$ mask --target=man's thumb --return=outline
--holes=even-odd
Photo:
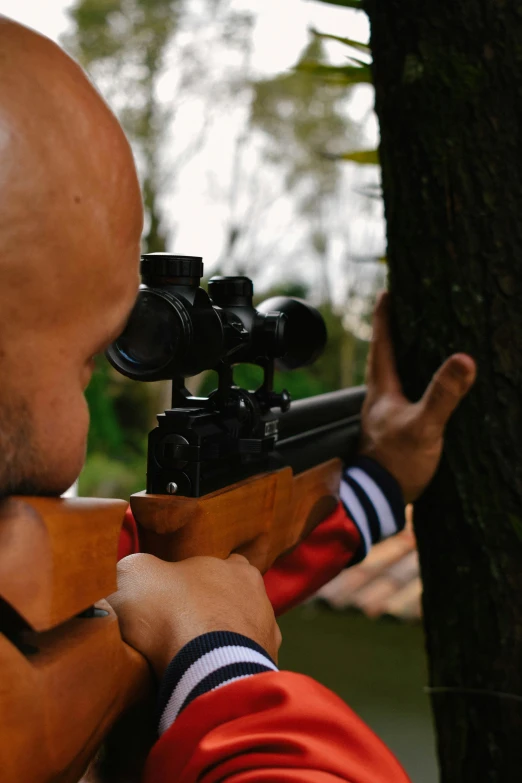
[[[463,397],[468,393],[476,378],[477,369],[475,361],[468,354],[455,354],[447,359],[434,375],[421,401],[422,416],[425,421],[443,428]]]

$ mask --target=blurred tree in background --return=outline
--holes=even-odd
[[[339,192],[341,173],[339,166],[324,152],[338,152],[345,148],[347,135],[354,137],[360,129],[350,120],[346,106],[346,90],[344,86],[330,85],[319,79],[310,71],[302,71],[297,69],[274,78],[254,81],[251,107],[250,126],[263,132],[268,141],[263,156],[267,164],[274,166],[282,173],[285,192],[291,194],[300,213],[306,220],[307,243],[312,251],[318,272],[315,295],[318,300],[331,304],[331,284],[328,265],[329,257],[329,236],[337,217],[336,202]],[[314,36],[302,54],[301,61],[320,61],[324,59],[323,45],[319,37]]]
[[[214,120],[241,103],[245,108],[243,126],[232,149],[230,181],[221,195],[226,201],[224,247],[218,264],[220,273],[252,275],[257,288],[260,269],[270,269],[269,288],[259,299],[278,293],[308,296],[321,308],[331,337],[325,354],[313,367],[277,375],[277,385],[288,388],[295,399],[363,382],[371,296],[380,275],[348,259],[349,230],[342,211],[342,159],[358,160],[346,150],[359,147],[363,140],[362,128],[350,118],[347,99],[353,86],[368,81],[369,70],[364,61],[365,45],[348,50],[356,57],[344,68],[343,77],[329,64],[324,41],[335,36],[310,31],[309,42],[293,71],[262,80],[251,71],[254,16],[232,0],[76,0],[69,10],[72,26],[62,43],[88,71],[122,123],[133,147],[142,186],[145,211],[144,252],[175,250],[176,224],[166,206],[191,161],[203,150],[214,130]],[[80,494],[125,495],[144,487],[147,432],[155,425],[155,414],[169,405],[166,384],[137,384],[117,375],[101,357],[87,395],[92,416],[86,466],[80,480]],[[306,259],[314,277],[305,281],[292,264],[284,236],[263,220],[270,208],[279,205],[271,190],[278,187],[282,201],[290,202],[304,229],[294,253]],[[254,389],[259,379],[258,368],[238,367],[235,382]],[[212,372],[199,379],[201,394],[212,389]],[[188,104],[198,122],[187,123],[185,111]],[[364,150],[360,162],[377,162]],[[268,183],[267,195],[260,197],[264,182]]]
[[[307,239],[317,272],[315,285],[309,289],[312,299],[322,304],[322,311],[329,328],[330,343],[324,357],[312,368],[301,371],[310,378],[311,388],[319,382],[322,392],[362,383],[362,370],[366,351],[360,351],[360,341],[343,323],[343,314],[350,310],[353,295],[359,292],[357,266],[345,256],[342,265],[335,264],[332,249],[336,239],[347,246],[346,238],[349,232],[342,195],[342,169],[337,161],[350,158],[346,154],[347,145],[359,146],[364,140],[363,128],[351,119],[347,105],[347,94],[352,87],[370,79],[369,69],[362,60],[342,67],[328,65],[324,41],[335,36],[323,35],[311,30],[310,40],[293,71],[254,83],[251,119],[253,127],[261,129],[270,139],[264,156],[283,170],[286,191],[292,193],[307,227]],[[343,299],[339,298],[339,278],[347,279],[347,265],[355,272],[355,285],[347,287]]]
[[[78,0],[68,11],[75,26],[63,41],[64,46],[86,69],[118,115],[132,144],[140,174],[146,220],[143,244],[147,252],[166,251],[166,237],[161,225],[159,202],[160,194],[161,146],[167,122],[166,114],[157,99],[158,81],[163,71],[167,45],[179,24],[185,0]],[[153,423],[150,408],[152,395],[145,385],[135,384],[117,375],[101,357],[86,394],[91,414],[87,463],[80,479],[80,494],[127,494],[143,486],[143,462],[146,446],[144,432]]]
[[[77,0],[68,11],[74,26],[61,43],[87,70],[119,118],[132,145],[139,172],[145,209],[144,252],[161,252],[167,250],[167,233],[161,207],[162,196],[167,188],[172,188],[182,169],[204,144],[208,128],[210,102],[216,98],[209,85],[208,51],[197,34],[202,22],[214,38],[219,36],[233,47],[243,31],[248,30],[249,16],[243,13],[228,12],[224,21],[218,17],[227,4],[221,0],[204,0],[200,3],[187,0]],[[91,427],[86,465],[80,480],[81,494],[126,495],[143,487],[147,432],[154,426],[155,414],[167,404],[166,384],[138,384],[121,377],[100,358],[91,384],[86,394],[91,412]],[[167,163],[164,144],[176,118],[176,112],[186,96],[198,91],[203,95],[203,114],[197,131],[186,140]],[[167,88],[168,100],[160,99],[160,88],[172,42],[186,33],[187,23],[192,25],[192,38],[179,42],[175,73],[170,76]]]
[[[168,232],[170,240],[175,230],[171,220],[167,230],[161,204],[165,192],[173,189],[183,169],[204,145],[209,130],[212,111],[217,109],[228,94],[238,86],[230,80],[218,87],[213,76],[210,53],[219,42],[232,49],[242,46],[244,38],[249,35],[251,20],[249,14],[231,9],[227,0],[76,0],[68,11],[73,24],[72,30],[62,39],[62,44],[87,70],[120,120],[132,144],[141,180],[146,219],[143,243],[146,252],[166,251]],[[181,134],[176,124],[183,103],[197,96],[202,104],[198,126],[188,134]],[[179,143],[173,144],[172,133],[174,127]]]
[[[161,227],[159,205],[161,164],[159,159],[166,122],[166,117],[157,99],[157,84],[163,70],[167,46],[179,23],[185,0],[78,0],[68,11],[74,23],[73,31],[63,40],[64,45],[89,73],[121,120],[128,137],[132,140],[141,175],[142,190],[147,222],[143,242],[149,252],[166,250],[166,239]]]

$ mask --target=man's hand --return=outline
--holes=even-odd
[[[147,554],[136,554],[122,559],[118,565],[118,591],[107,599],[119,617],[121,634],[125,641],[145,656],[160,679],[171,660],[183,646],[198,636],[213,631],[230,631],[246,636],[260,644],[276,662],[281,635],[259,571],[241,555],[233,554],[225,561],[209,557],[196,557],[177,563],[168,563]]]
[[[389,295],[385,293],[380,296],[374,315],[373,334],[367,370],[368,393],[362,411],[362,430],[361,453],[372,458],[388,470],[399,483],[406,503],[412,502],[420,496],[431,480],[437,468],[442,453],[444,429],[452,413],[473,384],[476,376],[476,365],[473,359],[465,354],[454,354],[438,369],[421,400],[413,404],[404,396],[397,373],[389,327]]]

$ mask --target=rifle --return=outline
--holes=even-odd
[[[337,505],[342,462],[353,457],[357,447],[364,386],[290,403],[289,394],[273,391],[275,361],[288,370],[314,362],[326,343],[326,330],[319,312],[302,301],[278,296],[254,309],[251,281],[244,277],[211,279],[208,294],[200,287],[202,259],[153,254],[142,257],[143,284],[125,331],[108,351],[109,361],[123,374],[141,380],[172,379],[172,407],[158,416],[158,427],[148,435],[147,490],[131,497],[131,506],[138,525],[141,549],[170,561],[203,554],[224,557],[239,551],[263,572],[332,512]],[[151,676],[147,662],[121,640],[116,615],[103,598],[116,590],[117,545],[127,504],[120,500],[28,498],[10,498],[0,501],[0,712],[2,719],[0,766],[3,783],[77,783],[108,734],[110,751],[103,755],[95,773],[107,780],[131,780],[139,765],[133,754],[132,772],[125,766],[130,728],[143,756],[152,741],[150,714]],[[250,361],[262,367],[265,380],[254,393],[237,387],[233,381],[233,365]],[[192,397],[185,387],[185,379],[211,367],[218,371],[218,389],[207,398]]]

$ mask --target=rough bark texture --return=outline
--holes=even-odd
[[[522,778],[522,2],[513,0],[367,0],[371,22],[377,109],[381,126],[381,161],[388,230],[388,252],[399,365],[407,392],[415,400],[442,359],[453,351],[467,351],[478,359],[479,381],[450,427],[443,463],[435,481],[415,512],[425,592],[424,611],[433,705],[443,783],[514,783]]]

